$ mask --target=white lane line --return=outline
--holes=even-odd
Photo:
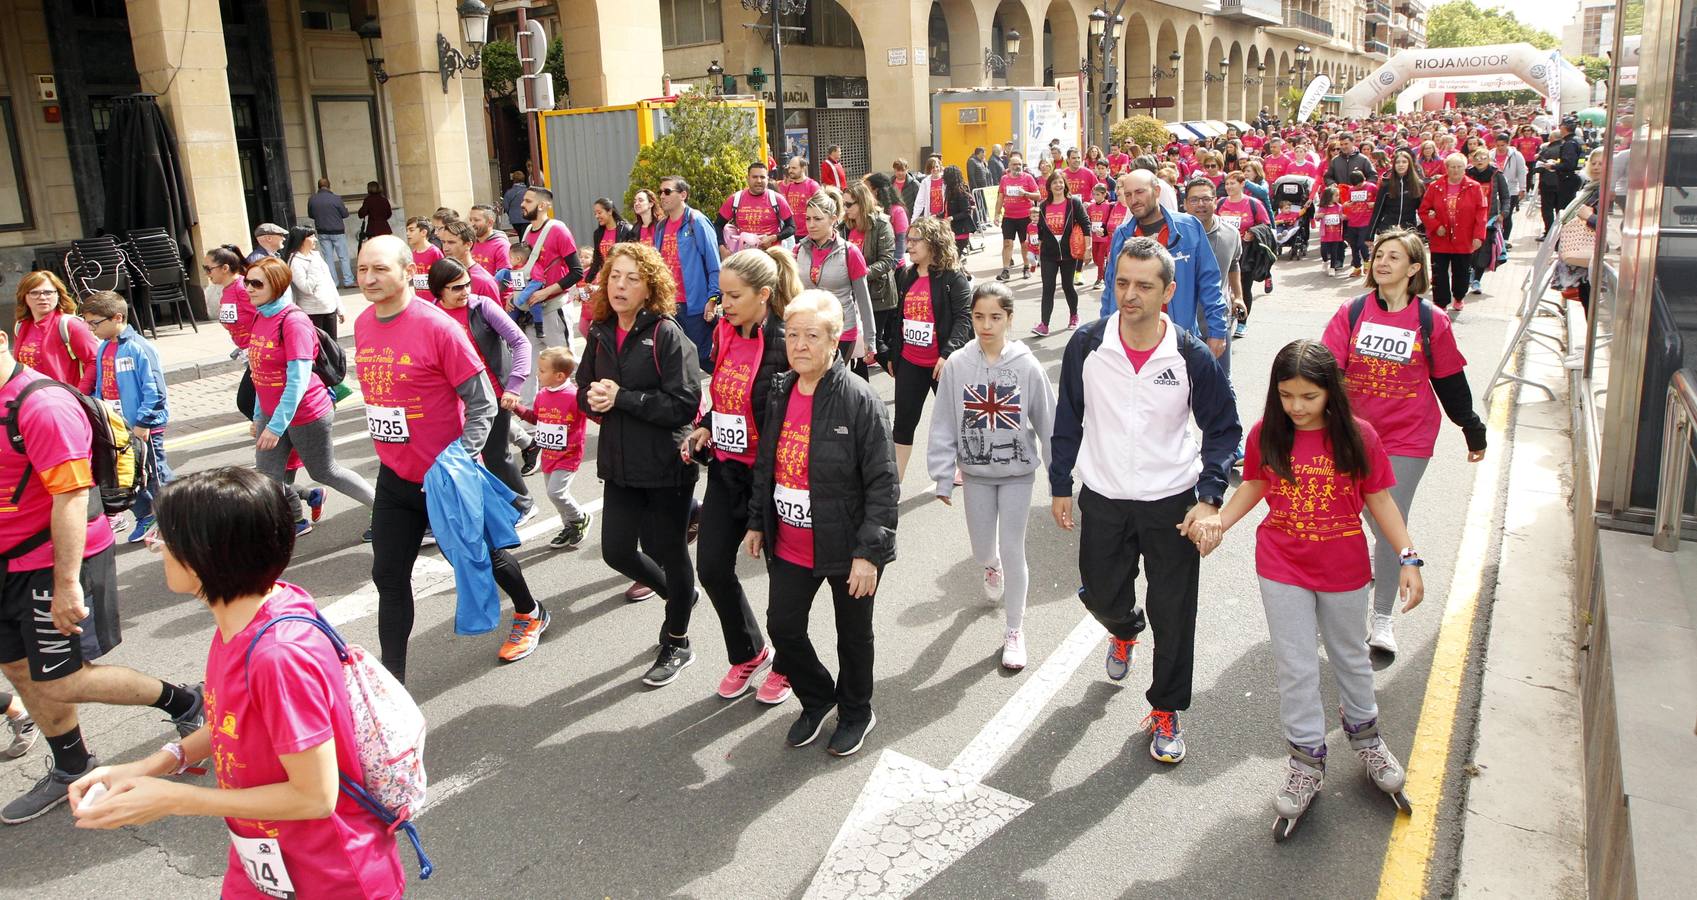
[[[1105,631],[1087,614],[1041,666],[985,725],[946,769],[940,770],[893,750],[884,750],[875,769],[833,841],[805,894],[806,898],[907,897],[1033,805],[1029,802],[981,783],[1092,652],[1098,648]]]
[[[497,755],[483,756],[474,762],[463,771],[429,784],[426,801],[415,815],[422,815],[439,804],[444,803],[497,773],[505,763],[504,758]]]
[[[373,614],[377,611],[378,597],[374,582],[367,581],[354,591],[320,607],[321,612],[331,624],[338,627]],[[421,555],[415,563],[412,578],[415,601],[452,589],[455,583],[452,568],[446,560],[436,555]],[[518,531],[521,540],[527,541],[559,529],[562,523],[558,514],[534,521]],[[585,513],[599,512],[604,502],[601,497],[579,505]]]

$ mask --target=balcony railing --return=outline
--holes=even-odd
[[[1367,5],[1366,17],[1368,21],[1374,21],[1385,22],[1389,20],[1391,15],[1391,9],[1389,3],[1379,0],[1375,0]]]
[[[1364,43],[1364,49],[1367,54],[1374,54],[1388,56],[1389,52],[1389,48],[1384,42],[1376,40],[1369,40]]]
[[[1284,16],[1284,22],[1287,27],[1298,28],[1328,37],[1333,36],[1334,32],[1332,23],[1309,13],[1293,9],[1286,9]]]

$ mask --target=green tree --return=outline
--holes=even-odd
[[[690,205],[712,218],[726,197],[745,186],[747,165],[763,156],[752,116],[757,112],[686,92],[668,112],[671,130],[640,150],[631,169],[623,204],[629,209],[637,189],[657,189],[662,178],[679,175],[691,184]]]
[[[1577,57],[1567,57],[1569,61],[1583,72],[1587,82],[1593,84],[1607,80],[1609,76],[1609,67],[1607,61],[1600,57],[1582,55]]]
[[[1427,28],[1428,46],[1434,48],[1464,47],[1496,44],[1525,42],[1541,49],[1553,49],[1560,43],[1555,35],[1520,22],[1512,12],[1499,9],[1482,9],[1471,0],[1451,0],[1433,8],[1428,15]]]
[[[485,44],[482,55],[481,69],[487,98],[491,100],[503,100],[515,97],[518,79],[522,73],[515,44],[511,41],[497,40]],[[552,73],[557,101],[563,106],[569,93],[564,72],[564,53],[562,40],[556,39],[551,43],[544,65],[544,71]]]
[[[1159,148],[1170,142],[1171,137],[1161,119],[1146,115],[1134,115],[1114,124],[1110,132],[1112,144],[1119,147],[1127,138],[1146,148]]]

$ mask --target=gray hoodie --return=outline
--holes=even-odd
[[[952,496],[954,473],[957,465],[966,479],[982,482],[999,482],[1033,478],[1039,467],[1048,468],[1056,398],[1050,379],[1030,349],[1022,341],[1008,341],[996,363],[989,363],[975,339],[947,358],[938,385],[927,451],[927,470],[936,482],[938,496]]]

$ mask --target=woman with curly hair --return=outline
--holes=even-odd
[[[599,422],[598,476],[605,483],[602,519],[602,556],[610,567],[659,594],[667,602],[658,655],[642,682],[656,687],[671,683],[693,660],[687,625],[697,591],[686,536],[697,469],[693,460],[681,458],[678,450],[690,433],[699,406],[701,373],[696,348],[675,319],[677,289],[668,265],[653,246],[634,242],[613,244],[607,252],[593,306],[592,322],[576,377],[580,409]]]
[[[15,313],[15,355],[19,363],[89,394],[94,388],[97,342],[90,328],[76,313],[76,306],[63,282],[50,271],[34,271],[19,280]]]

